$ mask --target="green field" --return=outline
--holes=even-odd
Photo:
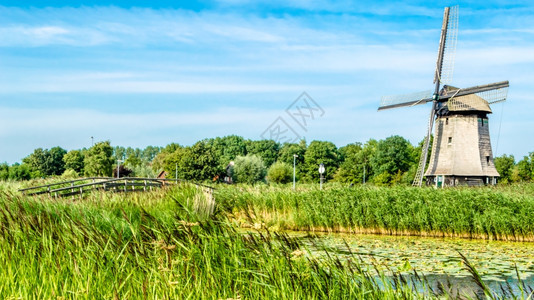
[[[334,228],[354,224],[349,209],[355,209],[352,199],[369,199],[369,211],[396,195],[405,197],[429,193],[428,199],[435,197],[445,202],[446,195],[473,195],[477,193],[491,201],[507,199],[516,193],[512,190],[501,189],[494,200],[489,190],[460,190],[440,191],[393,188],[389,190],[363,187],[352,189],[330,188],[324,191],[308,189],[292,193],[288,187],[271,188],[265,187],[219,186],[215,194],[218,204],[213,215],[206,214],[202,189],[187,184],[154,192],[125,194],[93,193],[84,198],[51,199],[46,197],[25,197],[16,192],[17,184],[4,184],[0,189],[0,298],[91,298],[135,299],[139,298],[194,299],[407,299],[435,296],[448,291],[430,290],[426,281],[411,269],[418,283],[416,292],[399,274],[379,270],[352,252],[348,244],[343,257],[315,236],[295,237],[284,233],[265,230],[277,226],[281,229],[293,226],[303,229],[315,227]],[[252,214],[269,216],[272,224],[265,224],[261,230],[244,232],[242,228],[262,221]],[[532,189],[525,185],[523,198],[513,200],[529,201]],[[391,207],[376,216],[386,216]],[[342,218],[341,211],[346,212],[346,219]],[[407,221],[397,223],[413,226]],[[289,218],[282,224],[282,217]]]

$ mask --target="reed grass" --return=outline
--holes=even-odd
[[[216,196],[221,205],[238,219],[243,219],[243,215],[252,215],[253,222],[277,229],[314,231],[312,230],[327,231],[436,236],[443,236],[522,241],[534,241],[534,183],[496,188],[459,188],[437,189],[429,188],[357,186],[353,187],[329,186],[324,191],[307,185],[294,192],[289,187],[247,186],[221,186],[217,191]]]
[[[25,197],[4,189],[0,195],[0,298],[79,299],[162,299],[414,299],[420,297],[408,284],[395,285],[377,280],[359,267],[357,259],[341,261],[334,256],[318,258],[307,255],[298,240],[285,235],[261,232],[245,234],[239,232],[228,222],[224,213],[216,209],[213,214],[203,213],[197,197],[202,191],[192,186],[183,185],[170,190],[162,190],[144,194],[122,194],[94,193],[83,199],[53,199],[45,197]]]
[[[294,217],[293,222],[300,227],[311,219],[324,226],[333,226],[322,214],[328,214],[336,220],[351,220],[350,216],[344,219],[342,211],[354,207],[342,202],[356,190],[337,190],[319,191],[312,188],[295,193],[287,192],[286,187],[220,187],[215,194],[218,204],[215,208],[211,202],[203,203],[204,190],[185,184],[173,188],[144,193],[118,194],[96,192],[83,199],[75,198],[56,199],[45,197],[27,197],[15,192],[15,186],[3,186],[0,191],[0,299],[45,299],[268,299],[413,299],[455,296],[450,290],[433,288],[424,278],[415,272],[411,280],[399,273],[384,274],[376,268],[376,272],[366,271],[356,254],[341,260],[311,234],[306,241],[264,229],[253,233],[243,233],[234,226],[235,215],[227,212],[241,213],[248,223],[256,222],[252,210],[279,211]],[[361,188],[357,200],[383,193],[381,189]],[[532,289],[528,287],[517,296],[511,291],[506,295],[515,297],[532,297]],[[308,220],[296,213],[318,210]],[[332,196],[340,208],[326,209]],[[305,247],[312,242],[316,251],[310,251]],[[486,295],[494,296],[499,294],[483,290]],[[396,202],[386,195],[383,201]],[[368,203],[369,212],[376,207]]]

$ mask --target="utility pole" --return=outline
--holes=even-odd
[[[295,190],[296,182],[296,158],[299,156],[295,154],[292,156],[294,157],[293,172],[293,190]]]
[[[175,163],[175,178],[177,182],[178,176],[177,177],[178,172],[177,167],[177,163]]]
[[[120,170],[119,166],[120,168],[120,163],[124,161],[121,160],[117,160],[118,164],[117,165],[117,178],[120,178]]]

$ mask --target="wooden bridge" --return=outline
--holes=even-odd
[[[55,183],[21,189],[18,190],[26,195],[38,195],[47,194],[53,197],[82,196],[86,193],[94,191],[127,192],[149,191],[158,188],[181,183],[190,183],[202,188],[206,194],[212,195],[214,188],[209,186],[179,179],[142,178],[132,177],[116,178],[106,177],[92,177]]]

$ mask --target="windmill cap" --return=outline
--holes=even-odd
[[[491,109],[488,102],[479,96],[475,94],[466,95],[452,98],[447,102],[448,110],[451,111],[479,111],[488,113],[492,113]]]

